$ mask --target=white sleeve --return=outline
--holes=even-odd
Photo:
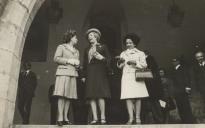
[[[140,53],[139,57],[136,64],[136,67],[142,69],[147,67],[146,58],[145,54],[144,53],[143,51],[142,53]]]

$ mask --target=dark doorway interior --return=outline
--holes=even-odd
[[[22,60],[24,61],[41,62],[45,62],[47,58],[48,39],[49,37],[49,24],[47,16],[47,4],[43,4],[42,6],[36,15],[35,19],[33,21],[29,30],[26,38],[23,52],[22,56]]]

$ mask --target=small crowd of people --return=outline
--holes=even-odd
[[[159,68],[153,56],[147,51],[142,51],[137,48],[137,46],[140,41],[140,37],[132,32],[124,36],[123,43],[126,49],[118,56],[113,59],[117,59],[117,67],[122,70],[121,85],[121,92],[120,99],[125,101],[128,114],[128,121],[125,123],[129,125],[134,124],[142,124],[146,123],[146,119],[148,112],[144,106],[145,102],[149,106],[153,116],[154,121],[159,124],[168,123],[169,117],[169,111],[174,109],[177,107],[181,122],[187,124],[197,123],[196,119],[193,115],[189,99],[191,95],[191,89],[192,85],[196,86],[205,101],[205,62],[204,53],[201,49],[195,53],[196,64],[188,68],[179,57],[172,58],[172,62],[173,68],[169,76],[164,68]],[[106,117],[106,104],[105,100],[111,98],[111,94],[110,85],[107,72],[112,70],[110,65],[111,57],[107,46],[100,41],[101,33],[97,28],[91,28],[86,33],[86,37],[89,43],[89,47],[85,49],[84,60],[82,65],[79,58],[80,56],[79,50],[74,47],[78,42],[76,31],[71,29],[64,33],[62,44],[58,45],[54,58],[54,62],[58,64],[56,72],[56,79],[52,91],[48,91],[57,98],[57,107],[58,115],[55,123],[60,126],[74,124],[68,118],[70,105],[74,100],[78,99],[77,86],[77,78],[81,80],[85,85],[85,93],[84,97],[91,107],[92,119],[88,124],[106,124],[110,121]],[[31,66],[29,62],[25,62],[24,67],[25,71],[21,72],[19,78],[19,91],[18,95],[19,99],[18,107],[23,120],[23,124],[28,124],[32,99],[37,84],[36,75],[31,70]],[[136,79],[136,73],[147,69],[151,70],[152,78]]]

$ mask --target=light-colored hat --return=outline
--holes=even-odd
[[[101,32],[96,28],[91,28],[90,30],[89,28],[86,32],[87,37],[89,33],[94,32],[98,34],[100,36],[101,36]]]

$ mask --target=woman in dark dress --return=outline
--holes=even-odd
[[[86,99],[88,99],[91,106],[93,116],[93,120],[89,124],[94,124],[98,123],[97,110],[97,105],[99,105],[100,111],[100,121],[101,125],[106,123],[105,110],[105,98],[110,98],[110,90],[108,80],[107,72],[110,60],[110,58],[109,53],[107,48],[104,44],[100,44],[99,42],[101,34],[99,30],[94,28],[93,28],[91,29],[90,29],[86,32],[88,41],[89,41],[90,45],[85,51],[84,58],[84,68],[86,84],[85,91],[85,95]]]

